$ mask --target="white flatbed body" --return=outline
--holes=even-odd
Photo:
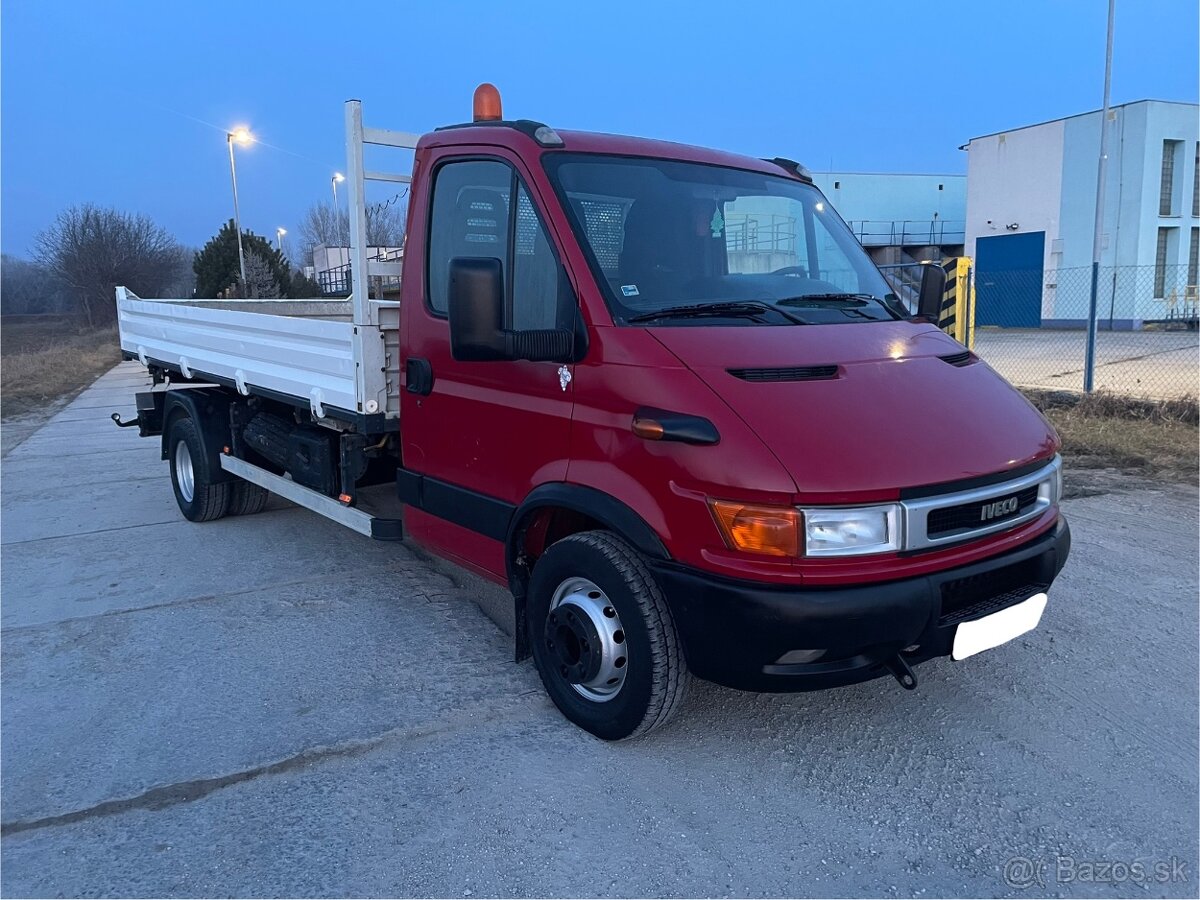
[[[308,406],[317,419],[340,413],[398,417],[399,301],[369,300],[375,324],[356,325],[353,319],[353,300],[213,300],[141,299],[124,288],[117,288],[118,324],[122,351],[144,364],[176,371],[188,379],[209,379],[236,389],[241,394],[279,395]]]
[[[347,181],[349,186],[350,254],[353,290],[348,299],[143,299],[124,287],[115,289],[121,351],[145,365],[180,374],[186,380],[215,382],[244,395],[257,394],[308,407],[317,420],[368,417],[369,431],[389,430],[399,418],[399,301],[370,296],[375,277],[400,277],[402,262],[367,258],[365,182],[410,183],[410,175],[364,169],[364,144],[408,150],[415,149],[418,135],[363,127],[360,102],[346,102]]]

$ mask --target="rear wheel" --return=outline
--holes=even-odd
[[[214,482],[209,461],[194,421],[186,416],[175,420],[170,429],[168,449],[172,482],[177,503],[185,518],[198,522],[215,520],[225,515],[229,506],[230,484],[226,482]]]
[[[609,532],[595,531],[572,535],[552,545],[536,563],[530,584],[528,600],[529,641],[543,684],[560,711],[571,721],[602,739],[619,740],[637,736],[665,723],[682,702],[690,679],[671,616],[656,581],[640,556],[627,543]]]
[[[270,494],[265,488],[243,479],[239,479],[230,485],[230,498],[228,508],[228,515],[240,516],[255,514],[261,512],[269,499]]]

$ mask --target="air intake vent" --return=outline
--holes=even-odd
[[[740,379],[750,382],[784,382],[827,379],[836,377],[838,369],[837,365],[824,365],[820,366],[762,368],[749,368],[727,369],[730,374]]]
[[[958,367],[966,366],[972,362],[972,355],[968,349],[958,353],[938,357],[943,361],[951,365]]]

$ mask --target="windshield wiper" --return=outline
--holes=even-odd
[[[846,292],[830,292],[799,295],[775,301],[777,304],[796,307],[829,308],[838,309],[847,314],[858,313],[859,309],[873,303],[879,303],[891,318],[896,319],[906,318],[901,312],[886,300],[868,293]],[[863,318],[871,318],[861,314]]]
[[[720,302],[674,306],[629,317],[626,321],[630,323],[645,322],[668,318],[735,317],[743,317],[759,319],[765,313],[773,312],[796,324],[809,324],[803,320],[770,304],[757,301],[726,301]]]
[[[818,305],[841,304],[853,306],[863,306],[872,301],[882,303],[884,302],[873,295],[865,293],[837,292],[824,293],[803,294],[774,301],[781,305],[802,306],[807,304]]]

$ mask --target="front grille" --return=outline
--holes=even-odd
[[[726,370],[732,375],[740,379],[750,382],[783,382],[834,378],[839,368],[835,365],[821,365],[819,366],[791,367],[759,368],[739,368]]]
[[[941,612],[939,624],[949,625],[981,617],[1012,605],[1046,589],[1048,585],[1038,579],[1043,577],[1039,556],[995,570],[948,581],[941,585]]]
[[[1029,510],[1037,502],[1039,489],[1036,484],[1013,494],[1001,494],[984,500],[933,510],[928,513],[926,533],[931,537],[939,537],[955,532],[972,530],[995,523],[1018,517]],[[996,502],[1006,500],[1014,496],[1018,499],[1016,507],[1002,514],[984,517],[984,510]]]

